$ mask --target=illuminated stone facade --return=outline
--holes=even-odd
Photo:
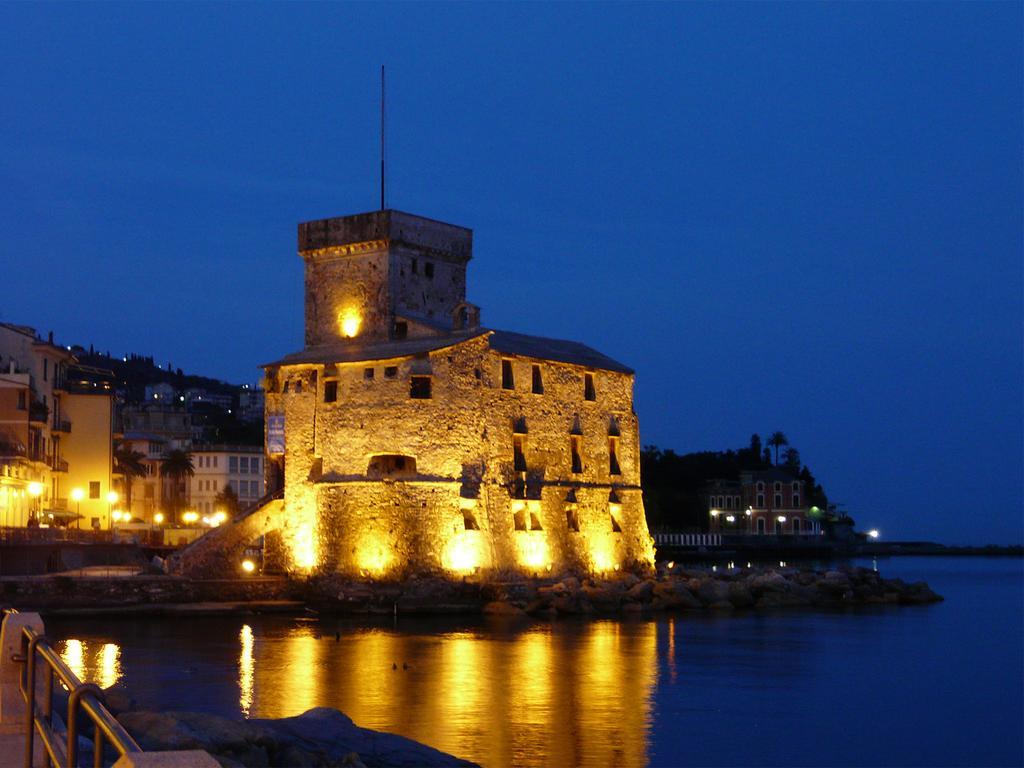
[[[380,579],[427,572],[461,576],[542,575],[567,571],[590,573],[651,567],[654,556],[641,498],[638,421],[632,407],[633,371],[581,344],[486,329],[479,325],[479,310],[465,301],[466,267],[472,253],[471,231],[392,210],[301,224],[298,249],[306,264],[306,349],[265,366],[269,484],[283,481],[284,503],[280,536],[271,538],[267,558],[292,571],[313,570]]]

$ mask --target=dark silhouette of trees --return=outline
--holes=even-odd
[[[226,513],[229,520],[234,518],[238,514],[240,506],[238,497],[233,488],[229,485],[225,485],[223,489],[216,495],[214,503],[217,511],[222,511]]]
[[[133,450],[131,446],[117,441],[114,445],[113,455],[114,463],[114,471],[121,474],[124,479],[123,488],[125,504],[125,508],[131,515],[132,482],[134,478],[143,476],[147,473],[143,462],[145,455],[139,451]]]
[[[191,452],[175,449],[167,453],[161,460],[160,472],[162,476],[171,479],[172,483],[171,503],[175,522],[177,523],[181,505],[181,483],[186,477],[190,478],[195,475]]]
[[[767,442],[768,445],[774,447],[775,453],[775,465],[778,465],[779,451],[780,447],[789,445],[788,439],[783,432],[777,431],[771,434]]]

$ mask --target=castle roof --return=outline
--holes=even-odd
[[[487,335],[490,346],[496,352],[559,362],[629,374],[633,373],[632,369],[582,343],[496,330],[476,329],[475,332],[399,340],[375,341],[344,340],[328,344],[309,347],[262,366],[343,363],[393,359],[421,355]]]

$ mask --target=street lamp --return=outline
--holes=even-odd
[[[81,517],[80,512],[80,504],[85,495],[82,488],[73,488],[70,495],[72,500],[76,503],[76,513],[78,517],[76,521],[76,526],[80,529],[80,521]]]
[[[878,539],[881,533],[876,529],[872,529],[867,532],[868,536],[873,539]]]

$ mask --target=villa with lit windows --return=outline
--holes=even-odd
[[[264,525],[267,561],[289,571],[335,572],[363,578],[400,578],[415,573],[445,574],[458,578],[480,574],[606,573],[653,566],[653,543],[647,529],[640,485],[640,447],[631,369],[581,343],[495,330],[480,325],[480,309],[466,300],[466,270],[472,255],[472,230],[390,209],[299,224],[298,251],[305,264],[305,348],[265,365],[267,481],[284,495],[273,521]]]
[[[810,516],[803,482],[781,468],[742,472],[738,481],[716,480],[704,487],[704,498],[707,504],[710,532],[726,534],[785,535],[820,535],[820,522]]]

